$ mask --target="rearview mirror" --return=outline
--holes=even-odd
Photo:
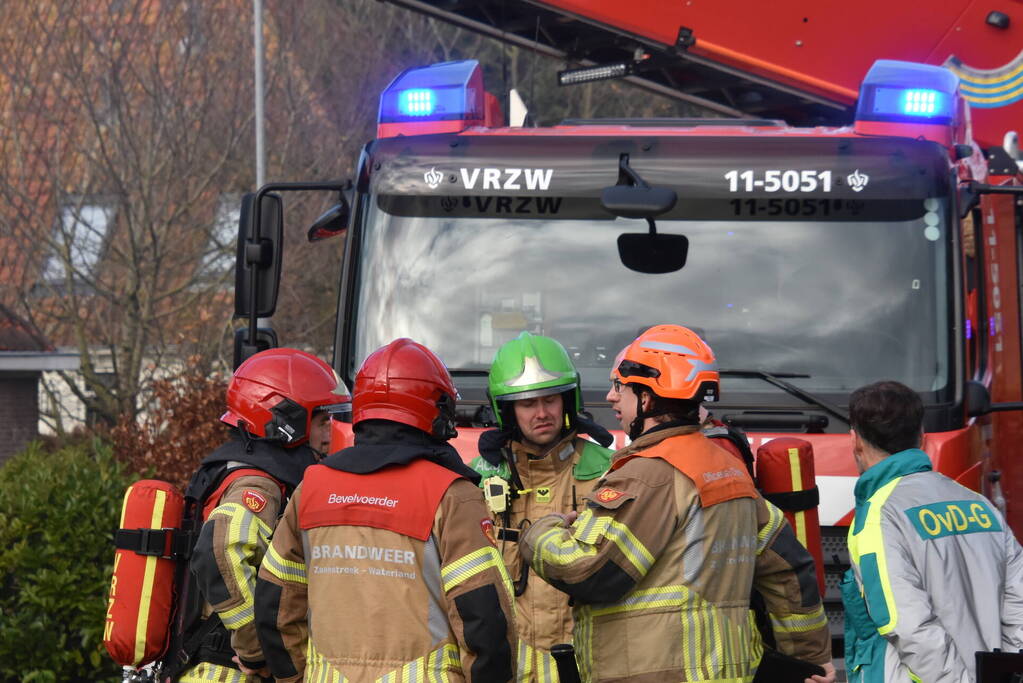
[[[618,236],[618,248],[621,261],[628,268],[638,272],[650,274],[660,274],[678,271],[685,266],[688,252],[688,238],[683,235],[655,233],[623,233]]]
[[[613,215],[629,218],[652,218],[664,214],[675,206],[678,197],[674,190],[662,187],[617,185],[604,188],[601,194],[601,202],[603,207]]]
[[[237,245],[235,277],[235,316],[240,317],[271,317],[275,309],[281,272],[283,231],[283,204],[279,195],[264,194],[261,202],[259,220],[257,225],[254,211],[256,193],[247,193],[242,198]]]
[[[315,242],[330,238],[343,233],[347,228],[350,216],[350,209],[347,201],[342,197],[341,202],[329,209],[316,219],[308,231],[307,238],[309,242]]]

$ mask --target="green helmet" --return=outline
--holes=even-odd
[[[506,343],[498,350],[489,372],[488,394],[499,427],[504,428],[504,418],[501,404],[508,405],[513,401],[571,391],[572,395],[566,398],[565,405],[570,422],[574,423],[575,414],[581,409],[580,377],[564,347],[557,341],[548,337],[522,332],[518,337]]]

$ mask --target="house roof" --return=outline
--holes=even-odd
[[[52,345],[26,321],[2,304],[0,304],[0,352],[17,351],[32,351],[36,352],[47,351],[54,351]]]
[[[57,350],[37,331],[27,322],[0,303],[0,372],[14,372],[56,370],[70,370],[79,368],[78,353]]]

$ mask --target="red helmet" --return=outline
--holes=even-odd
[[[457,435],[454,426],[454,411],[457,391],[445,366],[435,354],[426,347],[407,338],[400,338],[372,353],[364,362],[356,377],[353,405],[353,425],[368,419],[384,419],[409,425],[445,441]]]
[[[319,409],[342,413],[351,408],[351,397],[347,388],[330,365],[309,353],[289,348],[273,348],[256,353],[240,365],[232,376],[226,395],[227,411],[221,418],[223,422],[236,427],[244,427],[251,435],[281,442],[288,448],[303,444],[308,438],[313,413]]]
[[[624,383],[637,383],[647,386],[655,395],[665,398],[705,401],[715,401],[718,395],[719,375],[714,354],[710,347],[693,330],[677,325],[658,325],[647,330],[622,351],[612,371],[612,379],[617,378]]]

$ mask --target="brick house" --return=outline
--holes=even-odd
[[[0,305],[0,465],[39,435],[39,385],[43,371],[78,370],[79,362],[77,353],[58,351],[21,319],[4,306]]]

